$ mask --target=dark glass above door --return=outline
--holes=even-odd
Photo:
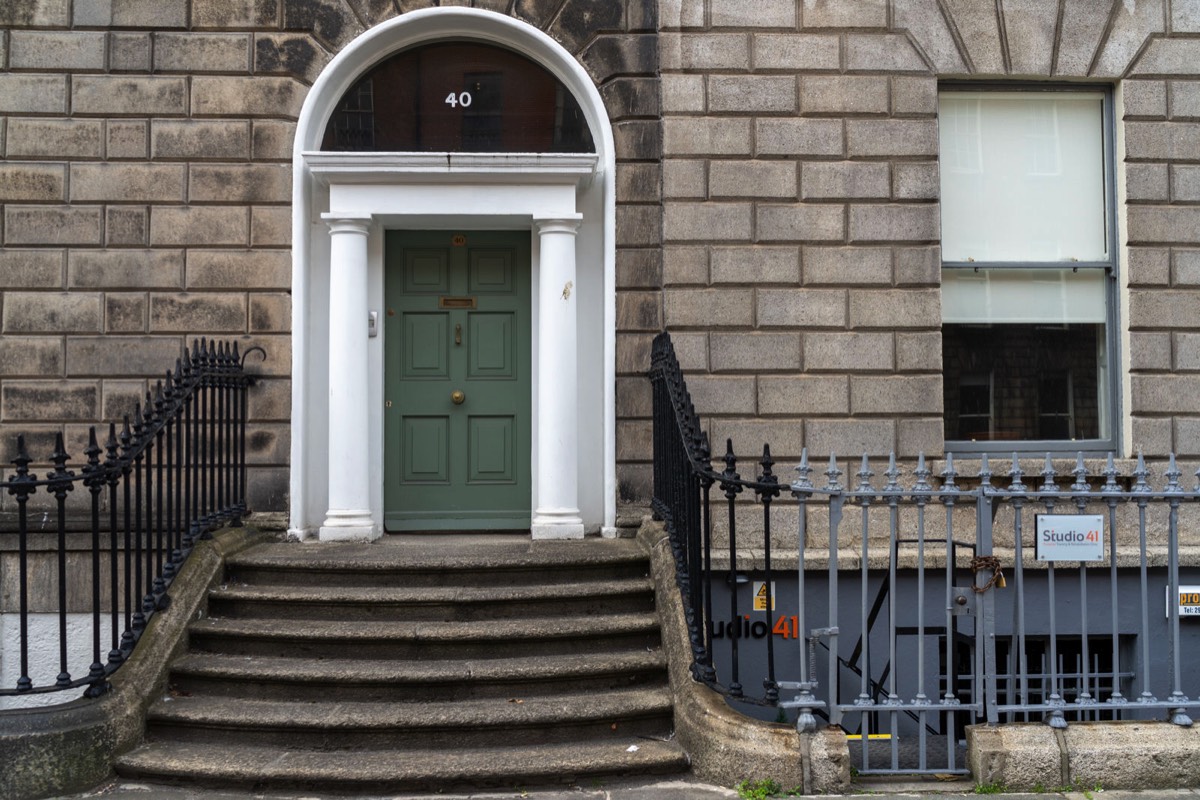
[[[322,151],[588,153],[596,150],[580,105],[568,89],[547,70],[515,52],[487,44],[461,41],[427,44],[394,55],[371,70],[342,97],[325,129]]]

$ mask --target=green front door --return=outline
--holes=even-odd
[[[385,521],[387,530],[529,529],[531,514],[531,403],[530,234],[526,232],[428,232],[388,231],[385,250]]]

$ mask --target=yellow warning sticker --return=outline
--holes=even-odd
[[[753,607],[755,611],[775,611],[775,582],[771,581],[770,592],[770,606],[768,609],[768,591],[766,581],[756,581],[753,583],[754,591],[754,602]]]

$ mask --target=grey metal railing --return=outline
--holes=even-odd
[[[1200,585],[1200,484],[1185,489],[1173,455],[1156,482],[1140,456],[1124,476],[1113,459],[1024,460],[1014,453],[1001,486],[985,454],[966,477],[948,453],[936,476],[922,455],[907,476],[892,456],[879,486],[866,455],[850,482],[833,456],[817,483],[806,453],[790,486],[779,479],[768,445],[744,478],[731,441],[717,470],[666,333],[655,340],[651,373],[654,390],[654,510],[671,537],[693,652],[693,675],[747,711],[771,719],[764,706],[787,710],[801,730],[813,730],[821,717],[848,730],[860,772],[964,772],[963,729],[968,724],[1040,720],[1058,728],[1073,720],[1166,718],[1178,725],[1191,725],[1187,710],[1200,704],[1187,695],[1200,681],[1200,642],[1181,636],[1181,572]],[[1091,524],[1090,552],[1038,553],[1038,516],[1048,536],[1067,519]],[[1181,529],[1190,549],[1181,567]],[[1025,475],[1040,468],[1038,479],[1026,484]]]
[[[1063,485],[1049,455],[1035,485],[1026,485],[1020,459],[1013,454],[1006,485],[996,485],[987,455],[966,489],[950,455],[936,481],[922,455],[907,486],[892,457],[882,487],[874,487],[868,459],[863,456],[854,487],[841,485],[838,459],[830,458],[824,485],[814,485],[806,456],[790,489],[798,501],[799,597],[809,596],[814,577],[810,529],[815,516],[829,527],[821,584],[828,593],[826,618],[800,615],[799,628],[828,649],[827,667],[817,676],[808,657],[799,659],[799,681],[778,684],[802,692],[799,699],[780,704],[797,708],[810,729],[821,698],[834,725],[858,717],[862,772],[960,770],[957,725],[948,724],[951,714],[992,724],[1040,718],[1053,727],[1065,727],[1068,719],[1151,718],[1162,711],[1176,725],[1191,726],[1187,710],[1200,704],[1184,692],[1185,680],[1194,690],[1199,671],[1185,672],[1180,621],[1180,515],[1188,503],[1188,521],[1196,524],[1200,485],[1185,490],[1172,455],[1157,489],[1149,483],[1150,472],[1141,456],[1128,480],[1118,472],[1110,455],[1098,481],[1092,478],[1081,455],[1076,458],[1070,485]],[[1035,548],[1050,537],[1092,536],[1090,555],[1074,550],[1059,561]],[[929,765],[929,717],[943,717],[945,761]],[[846,635],[855,636],[853,658],[861,665],[853,699],[844,697]],[[872,582],[886,587],[886,630],[875,632],[869,599]],[[969,680],[956,682],[955,646],[965,628],[973,659]],[[871,767],[871,733],[887,736],[887,768]],[[1054,533],[1056,520],[1100,519],[1095,531]],[[917,763],[902,764],[901,728],[906,715],[917,723],[908,727]],[[849,582],[860,607],[849,632],[838,614],[852,604],[841,589]],[[847,541],[846,516],[850,509],[859,517],[859,535]],[[939,671],[931,669],[929,636],[939,638]],[[1048,516],[1042,531],[1029,518],[1034,510]],[[872,681],[872,662],[886,665],[878,681]],[[967,582],[956,577],[965,567],[973,577]],[[886,531],[886,537],[874,535],[873,521]],[[1154,620],[1153,608],[1164,608],[1161,622]],[[1136,572],[1136,580],[1122,580],[1121,572]]]

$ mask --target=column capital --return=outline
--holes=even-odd
[[[364,235],[368,234],[373,221],[372,217],[353,214],[343,214],[328,212],[321,215],[322,220],[326,222],[332,234],[353,233]]]
[[[534,224],[539,235],[552,234],[556,233],[576,235],[582,220],[582,214],[571,214],[552,217],[534,218]]]

